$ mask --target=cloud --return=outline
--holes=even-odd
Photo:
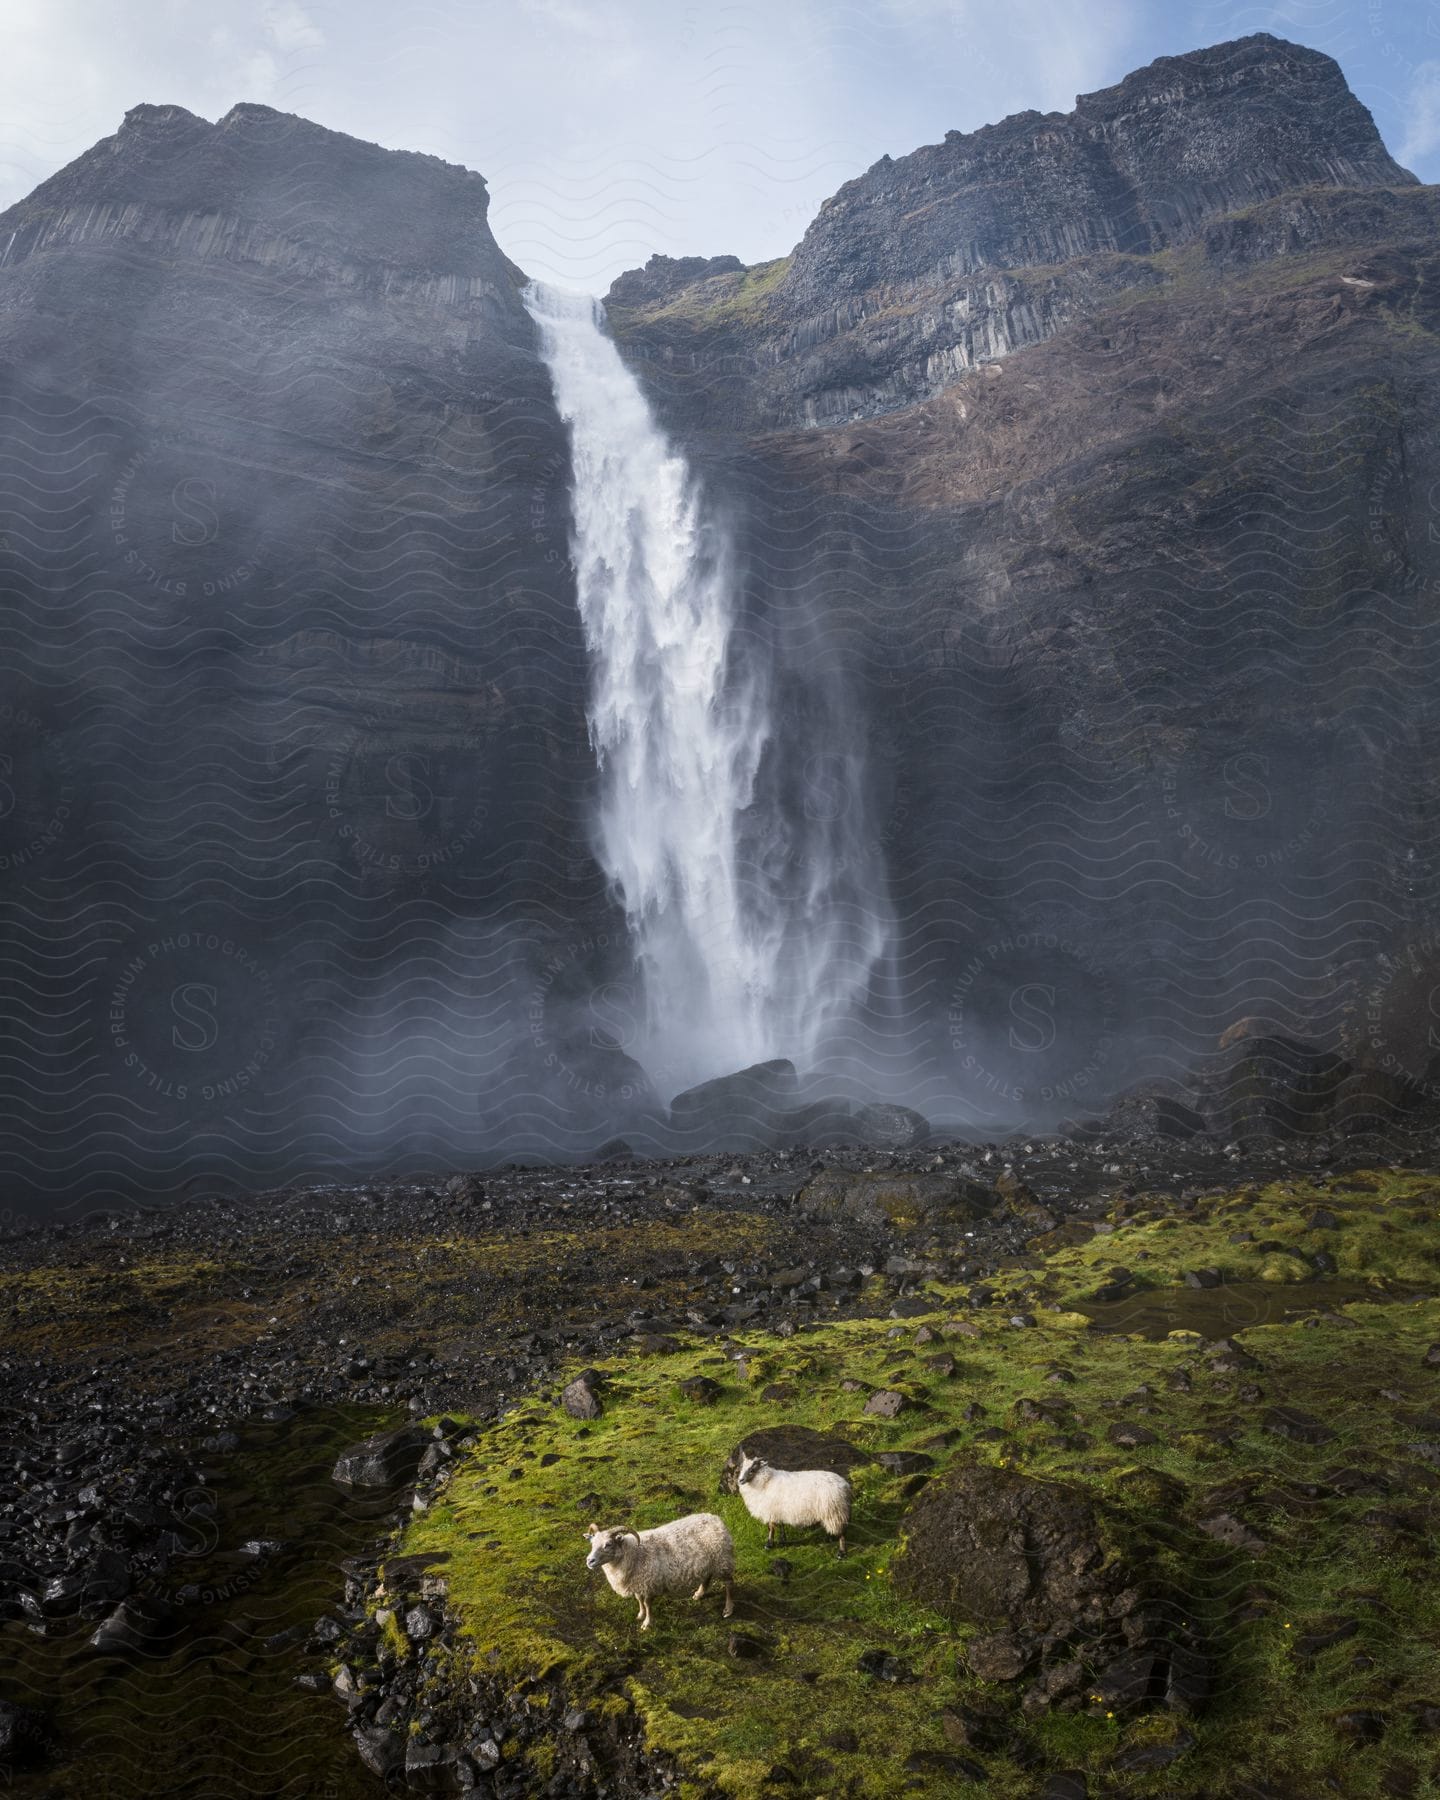
[[[1396,152],[1397,159],[1407,168],[1424,161],[1440,149],[1440,60],[1429,60],[1416,65],[1405,96],[1402,117],[1402,136]]]
[[[262,28],[269,41],[282,54],[321,49],[325,43],[324,33],[302,7],[290,0],[277,0],[266,7],[262,15]]]

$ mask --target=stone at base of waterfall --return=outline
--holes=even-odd
[[[691,1150],[767,1149],[775,1146],[786,1132],[789,1115],[796,1110],[798,1079],[794,1064],[786,1059],[774,1059],[707,1081],[676,1095],[670,1106],[671,1131]]]
[[[897,1150],[917,1147],[927,1142],[932,1133],[931,1123],[926,1117],[913,1109],[899,1104],[875,1102],[855,1107],[851,1115],[851,1129],[858,1140],[868,1146]]]

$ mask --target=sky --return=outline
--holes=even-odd
[[[504,250],[532,276],[593,293],[652,254],[734,254],[751,263],[787,253],[829,193],[877,160],[1026,109],[1070,110],[1077,94],[1109,85],[1151,59],[1263,30],[1333,54],[1396,157],[1425,181],[1440,181],[1440,0],[1005,0],[467,0],[0,0],[0,208],[117,128],[126,109],[141,102],[176,103],[213,120],[239,101],[261,102],[389,147],[425,151],[482,172],[490,185],[492,226]]]

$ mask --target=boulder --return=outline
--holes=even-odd
[[[1340,1056],[1322,1048],[1277,1035],[1257,1035],[1235,1039],[1195,1080],[1195,1102],[1209,1129],[1227,1136],[1266,1141],[1286,1141],[1324,1134],[1332,1128],[1338,1094],[1351,1066]]]
[[[408,1425],[375,1434],[343,1451],[338,1458],[332,1472],[332,1480],[346,1486],[360,1488],[389,1488],[416,1476],[421,1457],[431,1441],[430,1434],[421,1425]]]
[[[798,1079],[793,1062],[778,1058],[705,1082],[674,1096],[669,1110],[672,1130],[690,1147],[710,1149],[763,1149],[775,1146],[787,1132],[790,1115],[796,1110]]]
[[[1190,1102],[1190,1096],[1173,1083],[1158,1079],[1138,1084],[1116,1099],[1099,1127],[1100,1135],[1134,1136],[1185,1139],[1201,1134],[1206,1130],[1206,1119]]]
[[[563,1388],[561,1399],[563,1407],[569,1417],[582,1421],[590,1421],[600,1417],[603,1409],[599,1396],[600,1377],[595,1370],[584,1370]]]
[[[1134,1712],[1158,1706],[1194,1711],[1209,1690],[1209,1662],[1151,1571],[1154,1548],[1131,1520],[1101,1506],[1079,1487],[987,1465],[959,1464],[927,1487],[906,1518],[905,1544],[891,1571],[898,1591],[955,1621],[986,1628],[969,1646],[971,1671],[989,1680],[1014,1680],[1042,1657],[1047,1663],[1036,1678],[1042,1692],[1067,1681],[1066,1668],[1078,1658],[1088,1668],[1103,1671],[1112,1710]],[[1171,1683],[1171,1668],[1181,1669],[1184,1679]]]
[[[863,1144],[885,1149],[904,1150],[924,1144],[931,1137],[932,1125],[926,1117],[913,1109],[897,1104],[876,1102],[862,1105],[854,1109],[851,1119],[851,1127],[855,1137]]]
[[[872,1461],[870,1454],[839,1437],[798,1425],[781,1424],[756,1429],[741,1439],[728,1455],[720,1479],[721,1493],[738,1492],[738,1473],[743,1455],[762,1456],[775,1468],[793,1470],[823,1469],[849,1477],[854,1470]]]
[[[1094,1505],[1079,1489],[984,1465],[959,1466],[930,1489],[908,1516],[906,1547],[894,1564],[896,1584],[902,1591],[956,1621],[1000,1627],[1022,1622],[1048,1627],[1056,1616],[1078,1611],[1083,1601],[1102,1590],[1098,1572],[1107,1555]]]
[[[983,1216],[993,1207],[995,1196],[987,1186],[956,1174],[944,1172],[860,1172],[837,1168],[824,1170],[799,1193],[796,1203],[803,1214],[824,1220],[848,1219],[871,1228],[928,1231],[940,1226],[961,1226]]]

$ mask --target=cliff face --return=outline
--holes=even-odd
[[[1109,89],[1079,98],[1072,114],[1028,113],[876,165],[827,201],[790,258],[761,270],[727,276],[698,266],[687,289],[640,295],[633,275],[620,278],[609,297],[618,324],[671,366],[718,388],[716,416],[750,428],[854,421],[938,394],[966,370],[1048,337],[1111,295],[1164,281],[1154,257],[1199,239],[1213,222],[1283,194],[1314,188],[1389,189],[1416,184],[1391,158],[1333,60],[1263,35],[1190,55],[1161,59]],[[629,315],[639,305],[652,309],[643,323]]]
[[[0,219],[1,579],[13,626],[2,695],[10,730],[0,862],[11,949],[0,971],[15,1052],[3,1076],[14,1151],[26,1181],[75,1193],[344,1162],[359,1167],[430,1142],[474,1143],[477,1087],[496,1046],[474,1020],[522,1012],[534,980],[498,978],[516,952],[600,907],[600,879],[584,850],[584,659],[567,568],[568,454],[513,269],[490,236],[481,177],[431,158],[388,152],[258,106],[239,106],[214,125],[173,107],[150,106]]]
[[[1281,1020],[1294,1034],[1345,1037],[1363,1015],[1376,1021],[1366,1054],[1383,1062],[1395,1043],[1384,955],[1418,942],[1412,967],[1434,967],[1437,868],[1427,817],[1440,797],[1440,745],[1434,736],[1440,485],[1437,197],[1392,162],[1330,59],[1263,36],[1153,65],[1060,116],[1026,115],[874,167],[830,202],[787,260],[703,278],[635,306],[623,281],[612,292],[613,326],[676,432],[747,487],[756,563],[775,592],[802,580],[819,593],[863,691],[887,851],[912,968],[911,1004],[938,1022],[927,1078],[1006,1115],[1084,1110],[1138,1069],[1176,1073],[1239,1011]]]

